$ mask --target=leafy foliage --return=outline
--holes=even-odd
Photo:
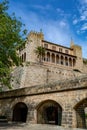
[[[83,63],[87,65],[87,59],[84,58],[83,61]]]
[[[1,85],[4,85],[10,87],[8,88],[12,87],[10,85],[10,77],[11,67],[15,65],[17,66],[21,64],[21,62],[18,55],[17,50],[21,47],[19,46],[24,46],[25,42],[26,30],[23,30],[23,25],[20,21],[20,20],[17,19],[14,13],[10,16],[7,12],[8,8],[8,3],[10,3],[6,0],[2,0],[4,1],[0,3],[0,81]]]
[[[38,46],[35,51],[36,54],[38,59],[39,59],[39,62],[41,62],[41,60],[45,54],[45,48],[41,47],[43,46]]]

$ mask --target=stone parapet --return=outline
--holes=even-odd
[[[81,76],[75,79],[63,80],[47,84],[34,86],[23,88],[18,89],[10,91],[5,92],[1,92],[0,95],[0,99],[6,98],[10,98],[13,97],[11,98],[17,97],[36,95],[41,94],[54,93],[66,91],[79,90],[83,89],[87,89],[87,75],[83,76],[85,77],[81,77]]]

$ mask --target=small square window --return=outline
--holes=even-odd
[[[59,52],[62,52],[62,48],[59,48]]]
[[[68,54],[69,53],[68,50],[65,50],[65,53]]]
[[[56,47],[54,46],[52,46],[52,50],[56,50]]]
[[[44,47],[47,48],[48,48],[48,44],[44,44]]]

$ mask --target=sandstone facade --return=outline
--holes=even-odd
[[[19,52],[20,58],[22,59],[23,63],[24,66],[22,68],[21,66],[14,69],[13,74],[12,86],[17,89],[17,88],[28,87],[34,85],[44,84],[52,82],[59,80],[67,79],[76,77],[78,76],[87,74],[87,65],[83,64],[82,52],[82,48],[79,46],[74,44],[73,41],[71,41],[70,48],[64,46],[49,42],[44,40],[44,36],[42,32],[39,33],[35,32],[30,32],[30,33],[27,39],[25,47],[20,49]],[[35,53],[35,49],[39,46],[41,46],[45,48],[45,56],[40,60],[42,60],[40,64],[36,54]]]
[[[44,36],[42,32],[38,33],[34,32],[30,32],[29,36],[28,36],[25,48],[20,48],[19,52],[20,58],[21,58],[23,62],[23,66],[15,67],[12,73],[12,79],[11,83],[14,89],[14,90],[3,92],[0,93],[0,119],[3,115],[4,116],[6,117],[8,121],[19,122],[26,122],[35,123],[50,124],[61,125],[65,127],[70,127],[87,128],[86,123],[85,108],[87,108],[87,65],[84,64],[82,56],[82,49],[79,45],[75,45],[72,40],[71,43],[70,48],[66,47],[46,41],[44,40]],[[45,53],[44,58],[43,56],[40,63],[35,53],[35,49],[39,46],[41,46],[45,48]]]
[[[20,121],[24,122],[26,121],[32,123],[40,123],[45,124],[45,123],[49,124],[50,120],[52,124],[61,125],[65,127],[71,127],[86,128],[85,117],[84,108],[87,107],[87,76],[83,76],[85,77],[80,77],[76,79],[64,81],[57,81],[57,82],[52,84],[44,85],[33,86],[16,90],[0,93],[0,115],[4,115],[7,117],[8,121],[15,121],[19,122]],[[49,109],[50,113],[52,108],[56,111],[56,108],[58,112],[59,113],[56,112],[56,118],[58,115],[58,119],[51,117],[51,121],[49,118],[48,120],[48,112],[45,110]],[[55,112],[53,112],[54,113],[55,115]],[[24,112],[24,116],[23,114]]]

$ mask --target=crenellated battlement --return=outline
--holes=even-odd
[[[39,46],[43,46],[45,49],[45,55],[42,59],[43,64],[50,65],[52,65],[64,68],[71,68],[72,70],[74,69],[78,70],[82,72],[84,72],[83,61],[82,54],[82,50],[81,46],[75,44],[73,40],[71,39],[70,47],[62,46],[58,44],[52,43],[48,41],[44,40],[44,35],[41,29],[40,32],[34,31],[30,31],[29,35],[28,35],[26,43],[27,43],[26,45],[26,49],[21,51],[20,53],[20,57],[24,57],[25,52],[26,53],[26,60],[22,61],[24,62],[27,61],[25,62],[30,62],[37,63],[39,61],[36,54],[35,53],[35,49]],[[25,58],[21,58],[24,59],[25,59]]]
[[[44,33],[43,35],[42,31],[38,32],[34,31],[31,31],[28,36],[30,39],[30,37],[34,38],[38,38],[42,40],[44,39]]]

